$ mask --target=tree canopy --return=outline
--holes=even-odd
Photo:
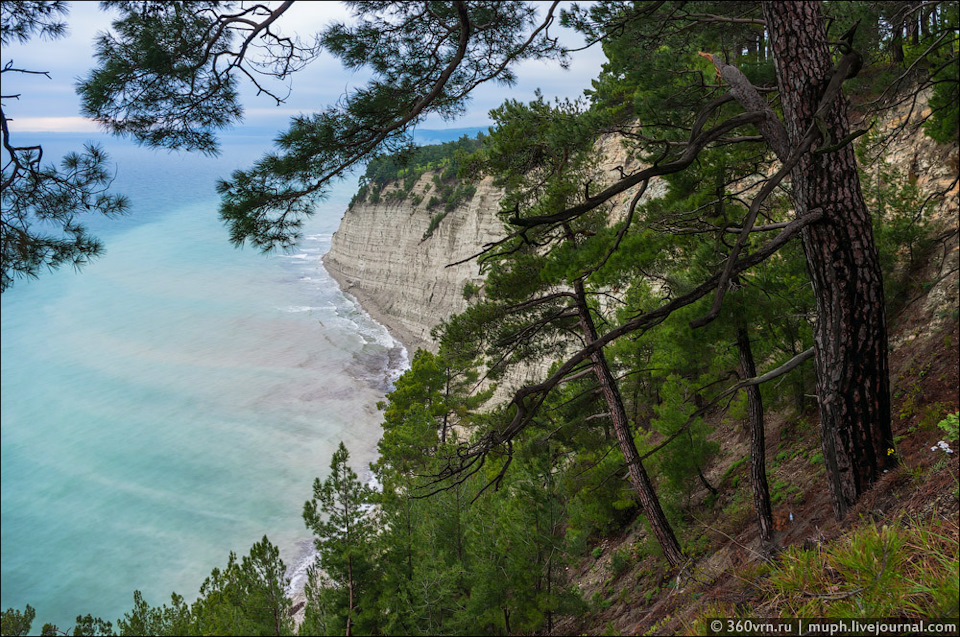
[[[678,311],[709,297],[713,304],[690,322],[697,329],[717,319],[733,282],[800,237],[817,304],[814,338],[824,449],[837,516],[842,516],[891,460],[890,403],[882,273],[851,143],[869,129],[851,129],[844,89],[864,74],[865,64],[892,63],[893,73],[880,97],[910,83],[933,91],[927,133],[942,138],[956,127],[957,10],[953,4],[776,2],[606,2],[562,11],[562,20],[604,47],[610,61],[590,93],[591,108],[503,105],[499,148],[488,153],[488,166],[506,187],[505,217],[510,233],[494,250],[513,251],[518,241],[562,251],[581,220],[604,214],[617,196],[633,197],[633,210],[654,178],[693,172],[709,152],[742,152],[757,159],[749,188],[735,172],[715,174],[713,207],[724,210],[725,223],[711,232],[737,235],[730,246],[685,291],[583,343],[550,377],[516,392],[512,423],[474,448],[480,456],[522,432],[550,392],[587,360],[626,335],[642,335]],[[292,2],[273,6],[226,3],[106,2],[121,15],[97,43],[97,66],[79,85],[84,113],[114,132],[148,145],[216,152],[216,132],[242,116],[236,84],[244,77],[264,92],[259,76],[289,77],[325,48],[351,69],[369,69],[373,79],[323,111],[293,118],[289,129],[277,138],[275,151],[220,183],[221,213],[233,241],[269,249],[291,245],[327,185],[360,162],[410,147],[410,129],[431,112],[451,119],[461,113],[471,91],[482,82],[513,82],[512,65],[529,58],[554,58],[562,65],[570,54],[549,33],[559,8],[556,1],[538,11],[526,2],[350,2],[354,23],[334,23],[309,41],[282,36],[277,28]],[[597,134],[616,131],[643,161],[634,169],[596,178],[589,171],[590,144]],[[794,219],[771,218],[771,201],[786,191]],[[632,213],[603,260],[610,259],[628,235]],[[582,261],[578,282],[601,268]],[[32,33],[37,27],[12,25],[9,32]]]
[[[558,582],[557,571],[594,533],[614,527],[639,508],[654,540],[640,552],[662,554],[672,577],[702,550],[682,511],[697,484],[716,499],[719,491],[702,469],[719,449],[709,437],[717,422],[743,421],[751,439],[750,486],[765,549],[776,543],[771,508],[784,497],[765,481],[764,408],[793,402],[799,420],[817,414],[824,476],[836,519],[843,519],[896,459],[892,431],[885,275],[892,231],[913,242],[905,228],[877,229],[873,212],[917,207],[917,196],[879,181],[867,197],[854,144],[874,133],[851,116],[849,94],[863,90],[862,111],[931,93],[926,131],[937,140],[956,131],[957,4],[804,2],[600,2],[562,12],[562,20],[603,48],[609,60],[582,102],[507,101],[493,113],[497,126],[458,160],[463,175],[491,174],[502,189],[504,236],[477,256],[487,276],[468,310],[437,327],[438,354],[420,352],[385,401],[376,494],[360,483],[342,444],[303,512],[325,572],[311,572],[305,631],[360,633],[528,632],[552,627],[554,613],[578,609],[576,595]],[[115,132],[151,145],[216,152],[216,132],[242,115],[236,84],[261,72],[285,78],[324,47],[352,68],[369,68],[374,79],[326,110],[294,118],[271,152],[219,184],[222,217],[233,241],[268,249],[290,245],[330,182],[367,160],[366,187],[406,178],[404,157],[433,163],[435,150],[411,151],[411,128],[430,113],[455,118],[480,82],[512,82],[511,66],[528,57],[564,60],[570,55],[549,35],[559,3],[536,8],[525,2],[349,2],[355,22],[331,26],[307,45],[272,30],[291,4],[109,2],[122,15],[98,43],[98,66],[81,84],[85,112]],[[276,620],[282,568],[265,537],[248,558],[213,573],[188,613],[179,597],[171,609],[141,609],[140,616],[171,622],[199,617],[278,634],[291,628]],[[476,392],[482,379],[495,382],[512,366],[538,358],[550,369],[499,405],[476,409],[493,391]],[[261,561],[269,567],[250,589],[266,614],[231,616],[216,605]],[[597,141],[606,135],[622,145],[628,160],[605,175],[598,170]],[[790,390],[769,389],[776,377]]]
[[[88,234],[81,217],[91,213],[113,216],[125,213],[130,205],[124,196],[108,192],[113,177],[109,169],[109,156],[97,145],[85,145],[82,151],[68,153],[56,164],[45,160],[42,145],[22,142],[10,132],[9,101],[19,99],[19,94],[4,94],[0,98],[0,119],[4,157],[0,189],[0,292],[7,290],[17,278],[36,277],[45,269],[55,269],[67,263],[78,268],[102,252],[102,242]],[[3,4],[0,10],[0,43],[6,45],[14,42],[25,43],[35,39],[57,39],[66,33],[67,2],[30,1]],[[49,76],[43,71],[16,67],[13,60],[8,60],[0,70],[0,76],[9,78],[12,74]]]

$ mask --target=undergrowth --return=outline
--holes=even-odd
[[[814,548],[789,547],[774,562],[761,566],[755,585],[756,601],[745,611],[731,603],[714,602],[705,606],[684,629],[689,634],[706,634],[712,618],[755,618],[759,615],[782,618],[819,617],[831,619],[891,617],[906,618],[954,618],[960,615],[960,563],[958,559],[958,521],[936,517],[924,522],[904,516],[889,524],[872,523],[858,528],[841,538]]]

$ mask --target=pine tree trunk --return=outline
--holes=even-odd
[[[441,432],[441,444],[446,444],[446,438],[450,413],[448,408],[450,401],[451,388],[450,387],[450,371],[448,367],[445,374],[446,378],[445,382],[444,403],[444,411]]]
[[[895,34],[890,45],[891,54],[893,62],[897,64],[902,64],[905,60],[902,37],[899,30]]]
[[[763,406],[759,386],[753,385],[746,388],[748,403],[748,412],[750,439],[751,474],[751,484],[755,509],[757,514],[761,545],[764,551],[771,551],[774,543],[774,533],[771,504],[765,466],[765,439]],[[757,375],[747,330],[742,321],[738,319],[737,332],[737,345],[742,372],[745,378],[751,378]]]
[[[908,16],[906,24],[907,36],[911,44],[915,46],[919,44],[919,24],[920,16],[919,12],[915,11]]]
[[[891,463],[890,392],[884,300],[881,273],[868,210],[862,197],[853,147],[849,144],[834,152],[821,155],[807,154],[792,172],[793,199],[798,217],[820,208],[825,220],[803,229],[803,245],[817,303],[818,316],[815,328],[816,369],[823,451],[835,514],[840,519]],[[796,144],[811,125],[822,94],[831,77],[833,66],[819,1],[767,1],[763,6],[774,56],[785,123],[792,144]],[[823,121],[833,140],[843,139],[849,132],[846,104],[841,95],[832,106]]]
[[[616,381],[610,369],[602,349],[591,356],[594,371],[601,386],[602,393],[610,411],[610,415],[618,442],[625,459],[630,477],[655,536],[661,547],[667,560],[672,566],[681,567],[685,561],[681,548],[663,511],[648,475],[644,468],[634,441],[622,399]],[[577,308],[580,322],[587,344],[591,343],[597,339],[597,332],[588,308],[582,282],[576,281],[575,286]]]
[[[345,633],[347,637],[352,636],[352,621],[354,610],[354,590],[352,564],[352,557],[348,556],[347,562],[348,582],[348,611],[346,619],[346,629]]]

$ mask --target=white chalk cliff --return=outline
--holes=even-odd
[[[475,195],[448,213],[429,237],[424,236],[437,209],[429,210],[424,202],[416,203],[412,197],[400,200],[385,195],[392,187],[385,189],[377,203],[361,202],[347,210],[323,263],[344,291],[356,297],[367,311],[402,341],[412,355],[418,347],[437,351],[429,332],[444,319],[467,308],[468,303],[463,293],[466,283],[480,284],[483,280],[476,259],[468,259],[507,233],[497,214],[502,191],[493,185],[491,176],[477,182]],[[929,220],[939,232],[956,230],[958,144],[938,145],[914,125],[885,150],[884,156],[893,166],[903,169],[925,194],[937,193],[939,202]],[[957,299],[956,277],[948,274],[957,268],[957,241],[955,233],[945,245],[928,303],[934,303],[931,314],[943,315],[942,308],[956,308]],[[597,151],[600,158],[595,185],[615,180],[621,168],[629,172],[637,168],[637,163],[625,150],[619,138],[607,136],[597,140]],[[906,105],[891,110],[882,117],[877,128],[888,133],[911,115]],[[622,219],[630,199],[630,192],[611,202],[611,219]],[[534,378],[549,365],[545,361],[516,372],[513,381]],[[664,195],[665,183],[654,179],[643,200]],[[432,173],[424,174],[411,192],[422,195],[428,192]],[[912,114],[919,121],[930,112],[925,105]]]
[[[415,204],[409,199],[399,201],[382,195],[378,203],[360,202],[348,210],[333,238],[331,248],[323,260],[326,269],[340,284],[344,291],[356,297],[366,310],[403,342],[411,354],[420,347],[436,352],[430,330],[442,320],[466,309],[468,303],[463,294],[466,283],[478,284],[483,280],[475,259],[453,266],[447,265],[467,259],[482,250],[483,246],[504,236],[504,228],[497,215],[501,192],[489,177],[478,182],[474,196],[448,213],[429,237],[423,238],[437,209],[428,210],[425,203]],[[432,177],[428,172],[412,190],[421,193]]]

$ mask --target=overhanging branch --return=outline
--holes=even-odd
[[[675,311],[702,298],[717,286],[721,278],[721,274],[716,274],[693,290],[650,312],[641,315],[608,332],[570,356],[550,377],[540,383],[523,387],[516,392],[510,404],[516,411],[512,421],[500,430],[489,433],[473,443],[460,448],[457,453],[460,465],[448,467],[442,477],[449,477],[474,467],[477,461],[498,447],[511,441],[530,423],[550,392],[594,354],[615,340],[625,335],[637,332],[643,333],[662,322]],[[820,220],[824,213],[817,209],[790,223],[776,236],[759,249],[735,262],[731,273],[736,274],[758,264],[777,252],[804,228]],[[779,368],[748,382],[764,382],[795,367],[812,355],[812,350],[802,354]],[[741,383],[735,389],[746,386]]]

